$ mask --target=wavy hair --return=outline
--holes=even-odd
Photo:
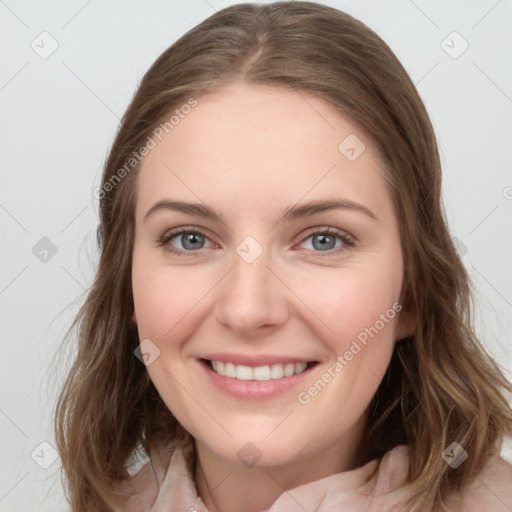
[[[95,278],[85,300],[66,337],[75,329],[79,347],[57,403],[55,419],[56,437],[72,512],[113,511],[120,501],[115,488],[129,477],[127,463],[139,447],[146,451],[161,442],[185,445],[188,434],[161,400],[144,367],[133,354],[140,341],[132,320],[133,304],[131,273],[138,164],[112,187],[113,179],[169,113],[190,99],[234,81],[283,87],[318,96],[363,128],[371,136],[385,163],[387,180],[400,226],[404,263],[404,277],[401,301],[405,311],[417,320],[414,334],[396,343],[388,370],[371,402],[366,433],[370,459],[378,458],[398,444],[408,444],[411,448],[410,482],[412,502],[423,511],[441,503],[445,490],[464,490],[499,450],[504,437],[512,434],[512,412],[502,392],[512,390],[496,363],[487,355],[472,327],[472,302],[469,278],[451,238],[441,200],[441,166],[434,132],[425,108],[411,79],[388,46],[367,26],[341,11],[315,3],[297,1],[268,4],[240,4],[222,9],[183,35],[157,59],[143,78],[121,122],[103,171],[98,232],[100,257]],[[466,447],[470,457],[455,472],[440,455],[453,440]]]

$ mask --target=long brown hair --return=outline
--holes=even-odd
[[[410,478],[415,501],[421,510],[430,510],[449,489],[464,490],[500,448],[503,437],[512,434],[512,412],[501,392],[512,388],[478,341],[472,327],[469,278],[450,237],[441,202],[441,168],[435,137],[426,110],[411,80],[389,47],[368,27],[343,12],[315,3],[292,1],[265,5],[239,4],[221,10],[189,31],[159,57],[144,77],[123,119],[104,168],[100,197],[100,222],[98,233],[101,255],[96,275],[85,302],[71,328],[77,330],[78,353],[58,401],[55,426],[72,511],[109,511],[115,509],[117,484],[128,478],[127,462],[138,446],[147,452],[156,442],[182,442],[188,435],[162,401],[134,351],[140,341],[132,321],[133,303],[131,280],[137,165],[125,166],[166,115],[187,101],[235,80],[284,87],[320,97],[361,126],[369,134],[381,152],[401,232],[404,262],[404,280],[401,302],[406,312],[418,320],[414,334],[396,344],[391,363],[371,404],[366,436],[373,460],[400,443],[412,446]],[[455,471],[440,456],[453,440],[466,448],[470,457]]]

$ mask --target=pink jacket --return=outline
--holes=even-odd
[[[368,477],[379,461],[374,460],[361,467],[299,486],[282,494],[266,512],[409,512],[403,506],[406,494],[400,487],[406,483],[408,464],[408,446],[399,445],[384,455],[377,473],[368,481]],[[169,454],[162,453],[152,457],[153,465],[147,464],[129,481],[122,485],[121,490],[130,496],[122,510],[126,512],[209,512],[201,499],[197,495],[194,477],[187,468],[182,451],[177,448],[169,462]],[[496,455],[462,497],[452,493],[445,502],[453,512],[512,512],[512,466]]]

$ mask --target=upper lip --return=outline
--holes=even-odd
[[[251,366],[255,367],[276,364],[299,363],[317,362],[311,359],[287,356],[271,355],[255,355],[241,354],[219,353],[215,353],[202,356],[200,359],[207,359],[213,361],[220,361],[226,363],[232,363],[238,365]]]

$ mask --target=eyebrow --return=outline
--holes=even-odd
[[[319,200],[300,205],[296,205],[285,208],[278,220],[277,223],[291,222],[300,218],[308,217],[326,211],[338,209],[350,210],[362,213],[374,220],[378,220],[377,216],[365,206],[347,199],[333,199],[331,200]],[[191,203],[162,199],[156,203],[149,209],[145,215],[144,220],[159,211],[172,210],[226,224],[221,213],[203,204],[197,203]]]

